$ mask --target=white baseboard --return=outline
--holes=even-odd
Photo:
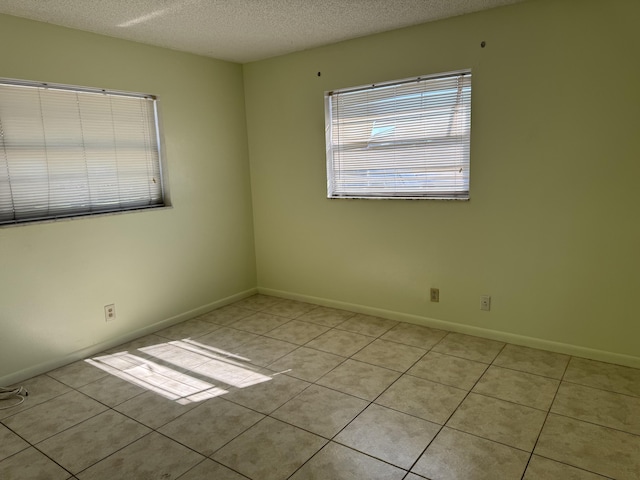
[[[562,343],[544,339],[519,335],[510,333],[457,323],[361,305],[266,288],[258,287],[258,292],[262,294],[306,302],[328,307],[346,310],[369,315],[455,332],[466,334],[523,346],[551,351],[584,358],[636,368],[640,368],[640,357],[627,355],[570,344]]]
[[[191,319],[209,312],[257,293],[257,289],[253,288],[179,314],[159,321],[139,329],[94,345],[90,346],[24,369],[5,376],[0,377],[0,385],[9,386],[68,364],[91,356],[113,347],[171,326],[180,322]]]
[[[425,317],[367,306],[266,288],[253,288],[154,323],[145,327],[54,359],[49,360],[2,377],[0,377],[0,385],[9,386],[103,351],[121,344],[204,314],[257,293],[306,302],[328,307],[346,310],[449,331],[467,334],[529,347],[636,368],[640,368],[640,357],[627,355],[531,337]]]

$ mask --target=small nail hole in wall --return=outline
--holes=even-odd
[[[485,40],[484,42],[483,40],[480,45],[482,47],[480,48],[485,48],[486,44]]]
[[[321,76],[321,72],[317,72],[317,76],[320,77]]]

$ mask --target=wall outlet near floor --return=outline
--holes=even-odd
[[[105,315],[105,321],[108,322],[116,320],[115,304],[108,304],[110,305],[105,305],[104,309]]]
[[[490,311],[491,305],[491,296],[489,295],[481,295],[480,308],[482,310],[486,311]]]
[[[437,288],[431,288],[430,291],[430,301],[433,302],[439,302],[439,289]]]

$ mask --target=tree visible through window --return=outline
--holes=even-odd
[[[327,181],[329,198],[412,198],[469,199],[469,166],[471,99],[471,72],[464,71],[328,92],[325,96],[325,108],[327,155]]]
[[[164,206],[164,199],[157,120],[156,100],[153,96],[13,81],[0,81],[0,224],[17,223],[56,218]]]

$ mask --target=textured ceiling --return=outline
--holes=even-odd
[[[241,63],[257,60],[376,33],[509,4],[517,3],[523,0],[0,0],[0,12],[68,27]]]

